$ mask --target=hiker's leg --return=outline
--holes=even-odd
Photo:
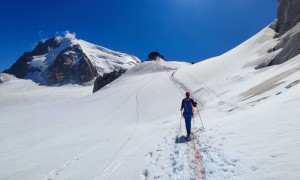
[[[188,138],[190,136],[191,128],[191,116],[187,116],[186,115],[185,120],[186,127],[187,133]]]

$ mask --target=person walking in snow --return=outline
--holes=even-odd
[[[180,109],[182,113],[182,109],[183,111],[184,109],[183,114],[185,121],[186,128],[187,134],[187,138],[191,137],[190,136],[191,130],[191,122],[193,115],[194,108],[198,105],[197,104],[194,100],[190,98],[190,93],[188,92],[186,92],[186,98],[183,99],[181,105],[181,109]]]

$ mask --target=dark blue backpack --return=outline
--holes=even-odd
[[[192,104],[192,102],[190,98],[186,99],[184,99],[184,114],[193,114],[194,110],[194,108]]]

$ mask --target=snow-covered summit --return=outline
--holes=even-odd
[[[107,73],[112,71],[117,68],[126,69],[126,70],[131,68],[135,66],[141,62],[137,57],[123,53],[114,51],[103,47],[101,46],[95,45],[86,41],[82,40],[78,40],[77,42],[80,46],[84,52],[90,60],[95,66],[99,74]]]
[[[141,62],[138,58],[130,55],[114,51],[76,38],[75,34],[68,33],[63,37],[58,36],[39,43],[33,51],[24,53],[12,67],[4,72],[13,74],[20,78],[32,79],[34,81],[38,83],[52,85],[59,85],[71,83],[81,84],[92,80],[99,75],[122,69],[127,70]]]

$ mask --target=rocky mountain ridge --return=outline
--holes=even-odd
[[[4,71],[4,73],[12,74],[19,78],[30,79],[42,85],[50,85],[79,84],[84,84],[95,79],[96,77],[122,69],[124,72],[141,62],[139,59],[133,56],[118,52],[96,45],[90,43],[83,40],[76,39],[76,37],[69,34],[64,37],[55,37],[39,43],[33,51],[24,53],[10,68]]]

